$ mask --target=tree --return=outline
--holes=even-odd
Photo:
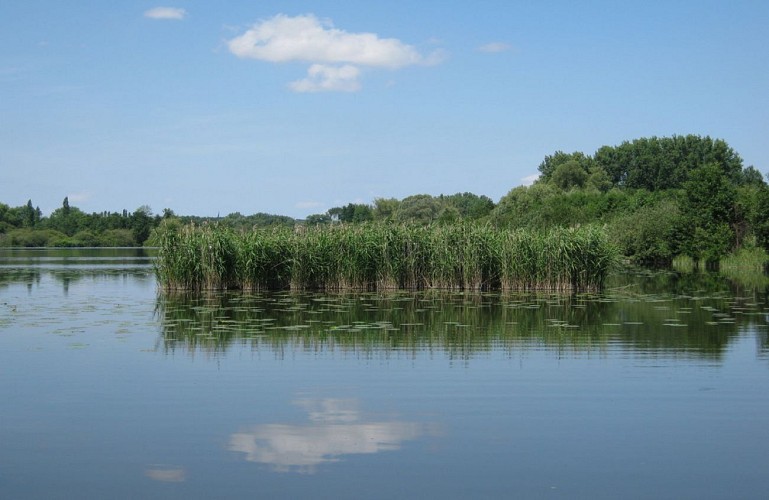
[[[331,216],[327,213],[325,214],[313,214],[306,217],[305,222],[307,226],[315,226],[328,224],[332,222]]]
[[[443,207],[438,215],[437,221],[441,224],[445,225],[454,224],[460,221],[462,217],[459,211],[456,207],[449,204]]]
[[[61,207],[53,211],[48,220],[48,226],[51,228],[61,232],[70,237],[74,235],[78,230],[86,228],[86,224],[87,216],[79,209],[70,205],[67,197],[65,197]]]
[[[22,222],[24,227],[29,227],[31,228],[35,226],[39,220],[39,209],[34,209],[30,198],[27,203],[22,209],[23,214],[22,217]]]
[[[571,159],[557,166],[551,177],[551,182],[563,190],[568,190],[574,188],[583,188],[588,178],[588,172],[580,165],[578,161]]]
[[[719,164],[710,163],[692,171],[689,179],[684,185],[684,200],[682,208],[686,229],[684,246],[686,253],[696,261],[704,259],[708,265],[716,263],[734,247],[735,235],[731,225],[735,220],[735,206],[737,199],[737,189]]]
[[[488,216],[495,207],[494,202],[488,197],[483,195],[479,196],[469,192],[465,192],[446,196],[442,195],[438,198],[445,204],[444,211],[451,207],[456,209],[458,218],[465,219],[476,220]],[[440,217],[445,220],[451,217],[448,213]]]
[[[544,208],[551,199],[563,194],[557,187],[550,183],[537,182],[531,186],[518,186],[503,196],[491,214],[491,221],[498,227],[533,227],[545,225],[547,217],[543,217]]]
[[[347,223],[358,223],[374,220],[374,210],[368,205],[350,203],[342,207],[335,207],[328,210],[327,214],[334,220]]]
[[[402,200],[397,215],[397,220],[403,222],[410,221],[425,224],[436,221],[442,208],[440,200],[426,194],[420,194],[407,197]]]
[[[760,187],[756,197],[755,219],[752,225],[756,238],[756,243],[767,252],[769,252],[769,186],[764,185]]]
[[[378,221],[390,221],[394,220],[402,202],[394,198],[376,198],[374,201],[374,219]]]
[[[588,178],[586,183],[586,187],[604,193],[608,192],[612,187],[611,181],[606,171],[601,167],[595,164],[588,173]]]
[[[672,199],[663,199],[659,203],[646,205],[634,211],[618,216],[610,226],[610,232],[623,254],[629,257],[635,262],[648,265],[669,265],[679,252],[678,245],[679,241],[678,234],[681,228],[681,216],[677,202]]]
[[[141,246],[148,238],[153,227],[152,211],[150,207],[146,205],[141,205],[131,216],[131,230],[137,245]]]
[[[749,185],[761,185],[765,184],[762,174],[756,168],[751,165],[744,169],[742,173],[742,184]]]
[[[571,161],[575,162],[587,173],[594,164],[594,159],[581,152],[575,152],[568,154],[561,151],[557,151],[552,155],[547,155],[537,168],[541,172],[540,180],[545,182],[550,180],[557,168],[561,165]]]
[[[733,184],[741,183],[743,176],[741,158],[725,141],[692,135],[682,136],[641,138],[632,141],[626,141],[617,147],[603,146],[593,156],[594,163],[605,170],[614,185],[634,189],[646,189],[651,191],[681,188],[689,178],[691,172],[707,164],[716,164]]]

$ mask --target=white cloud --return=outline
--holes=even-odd
[[[186,477],[185,469],[181,467],[157,466],[153,466],[145,471],[146,476],[154,480],[162,482],[181,482],[185,481],[185,475]]]
[[[301,61],[323,63],[349,63],[363,65],[394,68],[423,63],[424,59],[413,47],[392,38],[380,38],[374,33],[349,33],[332,27],[329,21],[322,22],[313,15],[291,17],[282,14],[256,24],[244,34],[229,41],[229,48],[236,56],[274,62]]]
[[[350,65],[338,66],[328,66],[320,64],[313,64],[308,70],[308,77],[288,84],[290,88],[297,92],[341,91],[348,92],[358,91],[361,87],[358,79],[361,71],[355,66]]]
[[[83,192],[67,194],[68,201],[71,203],[78,203],[87,201],[91,199],[91,194]]]
[[[496,53],[510,51],[512,50],[512,46],[506,43],[500,42],[493,42],[486,44],[479,47],[478,50],[482,52],[492,53]]]
[[[540,174],[534,174],[526,176],[520,179],[523,185],[528,186],[532,185],[535,181],[539,178]]]
[[[296,203],[294,207],[301,209],[312,209],[320,207],[322,207],[324,204],[321,202],[309,200],[307,201],[301,201]]]
[[[151,19],[166,20],[181,20],[185,18],[187,14],[186,10],[182,8],[164,7],[155,7],[144,12],[144,16]]]
[[[276,63],[291,62],[311,63],[307,78],[293,82],[289,86],[294,90],[300,92],[333,91],[355,91],[360,89],[360,66],[396,69],[412,65],[426,65],[437,64],[446,57],[440,50],[424,56],[417,49],[394,38],[382,38],[373,33],[350,33],[333,27],[330,21],[321,20],[311,14],[292,17],[281,14],[257,23],[244,33],[227,42],[229,50],[238,57]]]
[[[303,425],[276,424],[261,424],[231,435],[228,447],[230,451],[243,453],[247,461],[272,465],[274,471],[314,473],[317,466],[341,460],[341,456],[355,454],[373,454],[386,451],[398,450],[403,442],[416,439],[427,430],[422,424],[397,421],[364,421],[353,400],[326,399],[296,402],[306,409],[311,423]]]

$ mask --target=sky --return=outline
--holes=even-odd
[[[643,137],[693,134],[723,139],[749,164],[766,174],[769,170],[769,0],[570,1],[464,0],[379,1],[161,0],[0,0],[0,202],[15,207],[31,201],[47,215],[65,199],[87,213],[149,207],[158,214],[166,207],[181,215],[209,216],[265,212],[301,218],[349,203],[372,203],[374,199],[471,192],[498,200],[516,186],[531,183],[543,158],[556,151],[594,153],[599,147]]]

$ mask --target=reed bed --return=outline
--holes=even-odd
[[[239,289],[255,291],[278,290],[370,291],[435,289],[470,291],[596,291],[602,288],[607,275],[617,260],[617,253],[602,229],[593,226],[542,230],[499,230],[490,226],[465,224],[427,226],[384,224],[360,224],[325,227],[293,229],[279,228],[239,232],[215,225],[160,228],[156,274],[163,290],[212,290]]]

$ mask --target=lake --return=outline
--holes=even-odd
[[[766,498],[769,487],[766,460],[769,453],[769,313],[766,287],[737,285],[717,274],[629,271],[613,276],[605,293],[580,295],[467,294],[431,292],[379,294],[226,293],[164,296],[157,291],[150,251],[138,249],[0,250],[0,497],[14,498]]]

